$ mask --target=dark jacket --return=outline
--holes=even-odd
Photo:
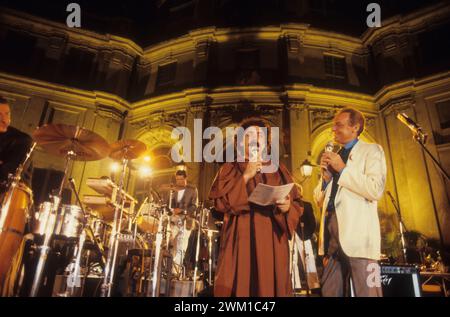
[[[6,132],[0,134],[0,183],[5,183],[8,179],[8,174],[14,174],[17,168],[23,161],[32,144],[32,140],[30,136],[10,126]],[[26,176],[25,179],[26,182]]]
[[[311,203],[304,201],[303,200],[304,209],[303,216],[302,214],[300,222],[304,223],[304,236],[305,240],[307,240],[311,238],[315,231],[316,227],[316,222],[313,210]],[[300,223],[299,222],[299,226],[297,228],[297,233],[300,238],[302,238],[302,235]]]
[[[173,195],[172,204],[173,208],[179,208],[183,210],[187,210],[188,215],[192,217],[195,216],[196,208],[197,210],[198,200],[198,192],[196,188],[188,184],[183,195],[179,203],[177,200],[178,191],[175,190]]]

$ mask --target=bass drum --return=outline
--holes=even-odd
[[[12,269],[16,256],[21,256],[17,254],[22,244],[27,222],[30,217],[30,212],[32,205],[32,191],[24,184],[20,183],[17,187],[9,190],[4,196],[2,203],[2,208],[0,212],[0,297],[7,289],[3,290],[4,285],[10,273],[14,273],[9,271]]]

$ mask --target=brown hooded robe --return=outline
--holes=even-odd
[[[224,213],[224,218],[220,241],[220,249],[214,287],[214,295],[221,297],[235,296],[239,297],[262,296],[290,296],[292,291],[289,267],[289,248],[288,241],[298,224],[303,210],[299,194],[295,186],[290,193],[291,205],[289,211],[283,215],[274,205],[263,207],[248,202],[248,198],[256,186],[260,182],[270,185],[280,185],[293,182],[289,172],[282,164],[276,173],[259,173],[245,185],[243,174],[247,163],[225,163],[218,172],[211,189],[209,197],[214,200],[215,207],[217,211]]]

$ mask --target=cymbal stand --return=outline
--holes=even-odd
[[[86,231],[87,230],[83,229],[78,242],[75,253],[76,254],[75,261],[69,264],[69,269],[70,273],[67,279],[67,289],[65,295],[69,297],[76,296],[75,292],[77,288],[82,289],[81,280],[81,257],[84,246],[86,239]],[[83,283],[84,284],[85,280]]]
[[[203,219],[204,210],[205,209],[201,208],[200,213],[200,221],[198,221],[198,228],[196,244],[195,263],[193,279],[193,287],[192,294],[194,298],[196,295],[196,283],[198,271],[199,254],[200,248],[200,241]]]
[[[123,210],[125,202],[125,198],[123,194],[124,181],[127,167],[129,162],[128,158],[124,158],[122,162],[122,171],[119,184],[117,200],[115,205],[114,220],[109,246],[107,259],[104,274],[104,279],[103,283],[101,287],[101,297],[110,297],[111,295],[114,278],[116,259],[117,258],[118,244],[122,220]],[[125,148],[125,153],[127,152],[127,148]]]
[[[185,252],[183,247],[185,235],[186,235],[186,221],[187,213],[188,212],[184,211],[181,230],[178,232],[177,237],[177,242],[176,253],[175,258],[179,253],[180,262],[179,266],[181,270],[181,279],[184,280],[186,275],[186,268],[184,264],[184,260]]]
[[[57,196],[53,196],[52,211],[49,215],[50,221],[48,221],[44,231],[44,241],[42,245],[38,247],[39,251],[39,257],[37,265],[36,272],[34,277],[30,294],[30,297],[36,297],[40,288],[43,276],[44,269],[50,249],[50,245],[51,239],[55,231],[58,217],[58,211],[60,206],[62,193],[68,174],[70,166],[72,162],[76,157],[76,153],[70,149],[66,154],[65,161],[65,168],[63,176]],[[61,219],[64,220],[64,215],[65,213],[64,208],[61,213]],[[62,220],[59,227],[63,226],[62,225]]]
[[[151,288],[151,297],[159,297],[160,276],[161,272],[161,261],[162,259],[161,254],[161,250],[163,238],[163,229],[164,231],[163,224],[164,220],[166,217],[170,227],[170,217],[168,217],[167,213],[164,209],[159,222],[158,223],[158,229],[156,234],[155,249],[155,258],[153,264],[153,268],[151,276],[152,287],[148,287],[148,296]]]

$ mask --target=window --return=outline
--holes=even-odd
[[[1,68],[7,71],[12,71],[19,74],[30,74],[30,67],[37,41],[37,39],[31,35],[27,33],[11,30],[7,32],[7,33],[0,51],[0,60]]]
[[[159,65],[157,74],[156,87],[164,87],[173,85],[175,82],[177,64],[178,63],[174,62],[172,63],[163,65]]]
[[[342,79],[346,79],[347,75],[347,73],[345,57],[340,57],[329,55],[324,55],[325,72],[328,77],[330,77]]]
[[[172,1],[171,6],[169,9],[171,19],[181,19],[189,17],[193,17],[195,13],[195,5],[194,1],[176,0],[178,1]]]
[[[238,70],[258,70],[260,66],[260,63],[259,50],[255,49],[242,49],[237,51],[236,58],[236,65]]]
[[[440,102],[436,103],[436,107],[441,129],[445,129],[450,128],[450,100]]]
[[[92,74],[94,67],[95,54],[90,51],[78,48],[73,47],[69,49],[68,53],[65,58],[63,70],[61,75],[64,82],[69,85],[89,89],[92,81]]]

